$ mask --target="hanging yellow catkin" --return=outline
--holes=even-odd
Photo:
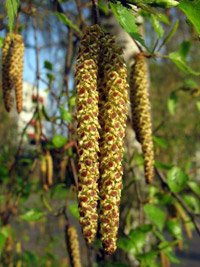
[[[12,50],[9,68],[9,78],[12,83],[12,85],[15,89],[16,99],[16,103],[17,111],[19,114],[22,110],[23,104],[22,89],[23,91],[23,74],[24,54],[24,45],[22,36],[19,34],[13,34],[12,39],[13,37]]]
[[[52,186],[53,184],[53,162],[52,157],[49,151],[47,151],[45,156],[46,164],[46,183],[48,186]]]
[[[11,62],[12,46],[13,43],[12,34],[8,33],[5,38],[4,41],[2,51],[2,83],[3,99],[5,108],[8,113],[11,109],[13,104],[12,90],[12,86],[11,81],[9,76],[10,62]]]
[[[69,245],[70,258],[71,258],[72,267],[81,267],[81,262],[80,253],[79,242],[77,233],[76,228],[72,226],[67,226],[69,227],[66,227],[67,234],[66,238]]]
[[[87,28],[80,43],[80,48],[76,66],[76,70],[75,77],[76,81],[77,99],[77,134],[79,154],[78,165],[79,172],[78,175],[78,194],[80,217],[80,222],[82,226],[84,236],[87,242],[90,243],[94,240],[97,230],[97,221],[98,217],[97,210],[97,203],[99,196],[98,188],[99,170],[98,154],[99,152],[99,129],[100,127],[98,119],[98,98],[97,81],[100,44],[100,40],[102,32],[98,25],[94,25]]]
[[[128,95],[127,72],[122,53],[122,48],[115,43],[114,37],[108,34],[106,34],[102,39],[101,43],[102,45],[102,49],[101,53],[102,57],[100,76],[101,81],[99,87],[100,97],[99,108],[100,106],[99,120],[101,125],[100,154],[100,175],[101,175],[99,183],[100,195],[100,230],[102,243],[106,253],[111,254],[115,251],[117,247],[116,243],[119,224],[119,207],[121,195],[123,170],[122,168],[123,146],[123,141],[125,134],[125,130],[128,107]]]
[[[151,183],[153,179],[154,175],[154,156],[152,136],[152,127],[150,109],[150,105],[148,89],[148,72],[146,64],[144,54],[140,53],[136,55],[135,60],[130,76],[130,96],[132,115],[132,124],[135,131],[137,140],[141,143],[144,158],[144,162],[145,176],[147,183]]]

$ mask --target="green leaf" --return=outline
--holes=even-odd
[[[167,148],[168,147],[168,143],[167,142],[164,138],[155,136],[153,136],[153,140],[155,144],[163,148]]]
[[[52,71],[53,67],[53,66],[51,62],[46,60],[45,62],[44,60],[44,68],[48,69],[48,70]]]
[[[200,75],[200,72],[195,71],[189,67],[187,62],[186,61],[186,57],[189,51],[190,45],[190,43],[186,41],[184,41],[181,45],[178,51],[170,53],[168,56],[171,61],[176,64],[177,67],[184,72],[188,74],[196,75]]]
[[[180,222],[177,218],[173,218],[173,219],[168,220],[166,224],[166,226],[170,234],[177,239],[182,239],[182,230]]]
[[[145,245],[146,237],[147,234],[139,228],[137,228],[135,229],[130,231],[129,236],[129,237],[135,246],[136,251],[137,253],[141,253],[144,246]]]
[[[4,39],[3,37],[0,37],[0,48],[2,48],[3,47]]]
[[[172,7],[176,7],[179,3],[178,1],[172,0],[156,0],[152,1],[153,3],[154,6],[155,4],[160,7],[170,8]]]
[[[170,41],[176,32],[178,28],[179,24],[179,23],[178,19],[173,25],[172,28],[164,39],[160,46],[158,50],[159,50]]]
[[[8,226],[2,226],[4,227],[0,228],[0,253],[1,253],[3,249],[7,239],[10,234],[11,236],[11,228]]]
[[[189,181],[188,184],[188,185],[192,191],[198,195],[200,195],[200,186],[197,182],[193,181]]]
[[[164,33],[164,30],[159,21],[157,16],[152,14],[151,13],[150,19],[151,17],[151,22],[154,29],[157,34],[157,35],[159,38],[163,37]]]
[[[170,95],[169,100],[168,98],[167,104],[168,110],[171,115],[175,115],[176,108],[178,100],[178,98],[176,92],[173,91]]]
[[[71,96],[69,99],[69,107],[71,108],[75,106],[76,104],[76,97],[75,96]]]
[[[13,31],[14,21],[16,15],[18,10],[19,4],[19,0],[6,0],[5,2],[5,6],[8,18],[8,23],[9,31],[11,32]]]
[[[126,252],[129,252],[127,253],[131,252],[133,254],[137,253],[136,252],[135,244],[128,238],[126,237],[121,237],[123,238],[119,238],[117,243],[119,248],[120,248]]]
[[[165,223],[166,215],[164,211],[159,207],[157,205],[151,204],[146,204],[144,207],[144,211],[147,217],[154,225],[158,227],[158,229],[162,231],[163,228]]]
[[[78,221],[80,216],[79,213],[78,204],[76,203],[72,203],[74,204],[69,204],[68,207],[69,212],[70,212]]]
[[[154,251],[150,251],[146,253],[143,253],[137,257],[140,261],[140,266],[143,267],[143,266],[146,267],[158,267],[158,266],[155,262],[157,255],[158,254]]]
[[[55,199],[66,199],[66,196],[68,192],[67,191],[66,185],[64,183],[60,183],[56,185],[51,189],[51,197],[53,197]]]
[[[200,204],[199,200],[195,197],[191,195],[187,195],[189,194],[185,195],[184,196],[184,200],[186,203],[194,213],[200,213]]]
[[[189,178],[187,174],[178,167],[174,166],[168,171],[167,176],[167,182],[172,192],[178,193],[179,192],[182,190],[183,190],[187,183],[188,179]]]
[[[53,145],[57,148],[61,148],[62,147],[66,144],[67,140],[68,139],[64,136],[57,134],[52,138],[52,141]]]
[[[135,21],[135,15],[134,15],[132,10],[129,9],[124,6],[119,2],[110,2],[110,6],[114,15],[116,19],[125,31],[130,34],[130,36],[139,42],[144,46],[146,47],[144,41],[139,33],[139,31]]]
[[[104,2],[106,1],[100,0],[98,2],[98,6],[100,10],[104,12],[105,15],[108,15],[109,14],[109,10],[108,5]]]
[[[67,18],[65,14],[57,12],[54,13],[59,20],[66,25],[76,32],[80,35],[82,35],[81,31],[80,30],[77,25],[72,22],[74,21],[71,21],[68,17]]]
[[[171,169],[172,165],[163,163],[159,161],[155,160],[155,165],[154,163],[155,167],[156,167],[160,169],[167,170]]]
[[[185,14],[190,22],[191,22],[198,33],[199,35],[200,33],[200,18],[199,20],[200,12],[200,0],[192,0],[194,1],[188,0],[182,0],[178,6]]]
[[[24,214],[20,216],[20,218],[26,221],[39,221],[44,218],[45,214],[44,212],[41,212],[37,210],[33,209],[32,209],[28,211]]]
[[[1,233],[0,234],[0,253],[1,253],[3,249],[6,242],[7,237]]]
[[[60,109],[60,114],[62,119],[69,123],[72,121],[72,114],[68,111],[67,111],[65,107],[61,106]]]

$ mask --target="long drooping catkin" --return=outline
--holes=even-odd
[[[140,53],[136,55],[135,60],[130,76],[130,96],[132,115],[132,124],[135,131],[137,140],[141,143],[143,152],[144,158],[145,178],[148,183],[152,182],[154,174],[154,156],[152,136],[152,129],[150,109],[150,104],[148,90],[148,84],[147,73],[148,73],[144,55]]]
[[[98,66],[100,47],[100,40],[102,32],[99,26],[95,25],[87,28],[81,41],[79,54],[77,61],[75,79],[76,77],[77,99],[77,133],[79,153],[78,167],[79,169],[78,180],[78,194],[80,217],[80,222],[82,226],[84,236],[88,243],[91,243],[94,239],[97,229],[97,221],[98,217],[97,212],[97,203],[99,196],[98,188],[99,170],[98,156],[99,150],[99,129],[100,127],[98,119],[98,99],[99,99],[97,87]]]
[[[67,243],[69,247],[69,251],[71,260],[72,267],[81,267],[81,264],[80,251],[78,237],[76,229],[72,226],[67,226],[66,229],[67,233],[66,240],[67,238]]]
[[[22,97],[23,83],[23,79],[22,74],[23,76],[24,49],[24,45],[22,36],[18,34],[13,34],[12,52],[11,55],[9,67],[9,78],[12,84],[12,85],[15,89],[16,99],[16,104],[18,113],[20,113],[22,110],[23,101]]]
[[[119,224],[119,208],[122,185],[122,176],[123,172],[122,168],[123,146],[123,139],[125,135],[125,129],[127,113],[127,106],[128,98],[127,89],[128,85],[126,80],[127,76],[127,72],[122,55],[122,50],[115,42],[114,38],[110,35],[106,35],[102,39],[102,54],[101,73],[100,75],[102,80],[99,86],[100,98],[99,106],[100,110],[99,120],[101,125],[100,154],[100,174],[101,176],[99,184],[100,192],[100,230],[102,242],[106,253],[111,254],[116,250],[117,235]]]
[[[4,41],[2,51],[2,83],[3,97],[5,109],[9,112],[11,110],[13,103],[12,90],[12,86],[11,81],[9,76],[10,62],[11,62],[12,46],[13,41],[12,40],[12,34],[7,34]]]

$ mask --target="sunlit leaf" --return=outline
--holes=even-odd
[[[37,210],[33,209],[32,209],[28,211],[24,214],[20,216],[20,218],[26,221],[39,221],[44,218],[45,214],[44,212],[41,212]]]
[[[130,34],[130,36],[139,42],[144,46],[146,46],[145,45],[144,41],[139,33],[138,27],[136,24],[135,20],[135,16],[132,10],[124,6],[119,2],[110,2],[110,6],[116,19],[125,31]]]
[[[159,230],[162,230],[164,226],[165,222],[166,216],[165,212],[159,207],[157,205],[151,204],[146,204],[144,207],[144,211],[146,215],[151,222],[158,227]]]
[[[184,189],[186,185],[189,178],[187,174],[178,167],[176,166],[174,166],[168,171],[167,176],[167,182],[172,192],[179,192]]]
[[[67,140],[68,139],[64,136],[57,134],[52,138],[52,143],[56,148],[60,148],[64,146],[66,144]]]
[[[188,0],[182,0],[178,6],[185,14],[190,22],[191,22],[198,33],[200,34],[200,18],[199,20],[200,12],[200,0],[192,0],[194,1]]]

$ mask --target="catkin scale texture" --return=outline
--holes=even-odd
[[[150,105],[148,89],[148,84],[147,73],[148,73],[144,55],[140,53],[136,55],[135,60],[130,76],[130,96],[132,115],[132,124],[135,131],[137,140],[141,143],[143,153],[144,157],[144,162],[145,176],[147,183],[151,183],[153,179],[154,173],[154,156],[152,136],[152,127],[151,120]]]
[[[9,112],[11,110],[13,103],[12,90],[12,86],[11,81],[9,76],[10,62],[11,55],[12,51],[12,43],[13,43],[11,34],[7,34],[4,41],[2,51],[2,83],[3,97],[5,109]]]
[[[101,39],[103,60],[101,64],[101,71],[102,81],[100,82],[99,89],[100,94],[99,101],[100,112],[99,113],[99,120],[101,125],[100,154],[100,173],[101,177],[99,182],[100,196],[100,230],[102,242],[106,253],[111,255],[116,249],[116,245],[119,222],[119,208],[122,185],[122,177],[123,171],[122,167],[123,147],[123,139],[125,135],[125,129],[127,114],[127,105],[128,99],[127,86],[128,88],[127,79],[127,73],[122,54],[122,50],[119,46],[115,44],[115,40],[112,36],[107,34]]]
[[[23,76],[22,78],[23,72],[23,67],[24,49],[24,45],[22,36],[18,34],[13,34],[12,49],[10,60],[9,69],[9,78],[12,85],[15,89],[16,99],[16,103],[17,111],[19,114],[22,110],[23,101],[22,97],[23,83]]]
[[[80,254],[79,244],[78,237],[76,229],[72,226],[68,226],[67,229],[67,243],[69,244],[70,254],[72,262],[72,266],[75,267],[81,267],[81,263]]]
[[[80,222],[82,226],[84,236],[87,242],[90,243],[94,240],[97,229],[97,221],[98,217],[97,212],[97,203],[99,196],[98,188],[99,170],[98,154],[99,152],[99,129],[100,127],[98,119],[98,112],[99,114],[98,104],[99,96],[97,88],[98,65],[100,48],[100,40],[102,32],[99,26],[95,25],[87,28],[80,44],[80,48],[76,66],[76,71],[75,75],[77,94],[77,133],[79,153],[78,166],[79,171],[78,178],[78,194],[80,217]]]

